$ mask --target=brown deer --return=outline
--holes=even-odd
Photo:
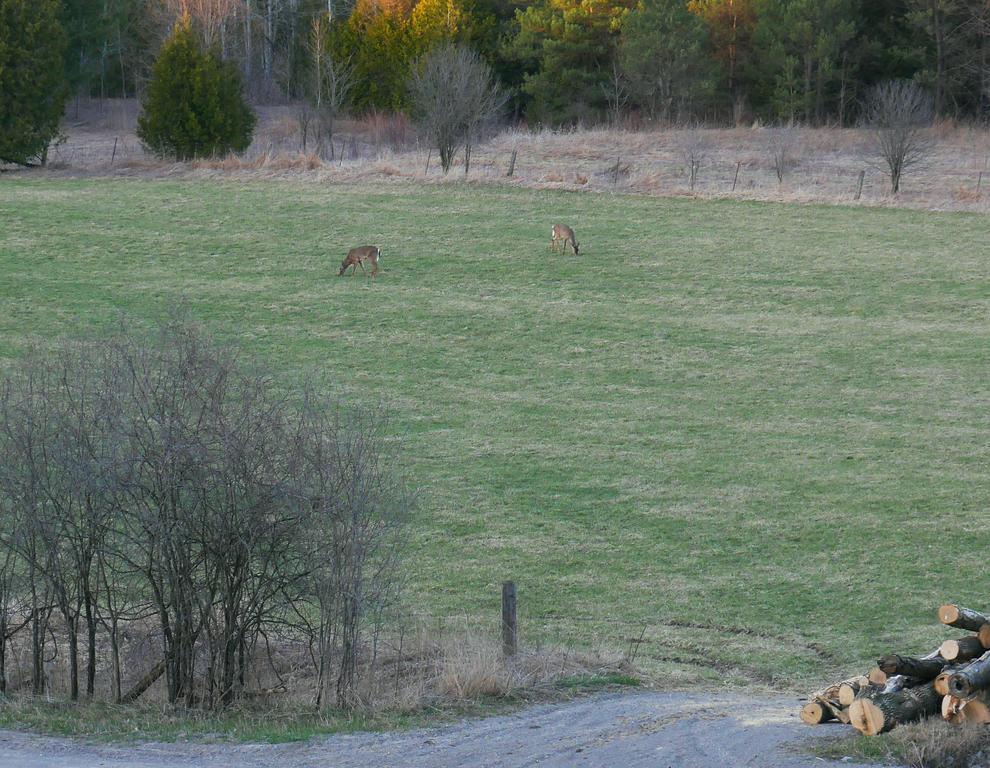
[[[381,257],[381,251],[379,247],[375,246],[361,246],[348,251],[347,255],[342,263],[338,276],[343,276],[348,267],[353,267],[351,276],[353,277],[356,272],[357,267],[361,266],[363,273],[367,274],[364,264],[365,260],[372,265],[371,276],[372,280],[378,272],[378,264]]]
[[[569,242],[575,256],[579,251],[579,245],[576,240],[574,232],[569,226],[561,224],[553,224],[552,229],[551,250],[556,250],[559,243],[562,250],[566,250],[567,245]]]

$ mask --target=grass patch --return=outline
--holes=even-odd
[[[979,606],[986,597],[970,574],[982,570],[990,529],[975,522],[990,503],[990,384],[985,361],[990,342],[990,275],[985,216],[591,195],[446,185],[436,187],[116,180],[32,180],[19,177],[0,180],[0,356],[17,356],[27,340],[96,330],[121,310],[147,318],[184,299],[198,318],[271,360],[285,376],[319,367],[342,397],[391,403],[405,436],[409,469],[425,500],[410,561],[412,598],[434,614],[497,623],[500,581],[518,581],[522,641],[624,648],[646,628],[636,661],[675,683],[757,681],[808,687],[834,672],[860,668],[878,646],[923,651],[943,636],[930,620],[935,606],[950,600]],[[376,283],[334,276],[346,249],[366,242],[383,246],[382,274]],[[548,255],[549,229],[555,220],[572,224],[582,245],[580,257]]]
[[[305,707],[275,707],[241,708],[223,714],[175,710],[163,706],[126,705],[121,706],[100,702],[72,704],[65,702],[50,703],[29,697],[14,697],[0,701],[0,728],[24,730],[62,736],[83,737],[102,742],[151,741],[232,741],[279,743],[305,740],[317,735],[327,734],[405,729],[466,715],[486,713],[497,705],[493,702],[465,704],[443,710],[372,714],[337,712],[314,713]]]

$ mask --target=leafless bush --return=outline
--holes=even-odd
[[[156,619],[169,703],[187,706],[226,707],[245,692],[247,667],[258,646],[274,632],[293,635],[319,651],[320,679],[334,679],[335,705],[353,707],[362,634],[396,593],[399,558],[410,497],[392,469],[394,458],[379,418],[341,409],[312,390],[295,400],[282,395],[265,368],[218,344],[192,324],[179,320],[163,324],[152,337],[125,328],[104,342],[63,345],[55,355],[31,354],[0,383],[0,680],[6,643],[23,627],[31,633],[32,680],[36,693],[42,689],[51,615],[58,615],[67,644],[70,698],[79,698],[80,626],[85,631],[87,695],[94,695],[100,626],[109,639],[115,700],[121,699],[120,626]],[[12,626],[13,604],[19,603],[20,626]]]
[[[707,158],[711,148],[707,137],[703,129],[699,127],[694,127],[684,131],[678,139],[677,146],[688,176],[690,190],[694,191],[701,166]]]
[[[796,163],[796,154],[798,145],[796,133],[792,127],[775,127],[766,129],[766,151],[779,183],[783,182],[784,177]]]
[[[423,132],[438,150],[444,174],[448,172],[459,149],[465,148],[465,173],[468,169],[472,143],[478,136],[483,127],[496,119],[504,106],[506,98],[499,88],[489,65],[476,53],[467,47],[451,43],[443,43],[422,57],[415,65],[408,84],[415,117]]]
[[[889,173],[892,194],[898,193],[903,175],[907,171],[926,162],[934,150],[934,139],[930,132],[934,111],[931,97],[922,87],[911,81],[896,80],[879,84],[870,91],[863,109],[863,119],[871,134],[873,146]]]

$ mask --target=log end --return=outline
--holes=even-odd
[[[952,675],[952,672],[943,672],[935,678],[933,685],[936,692],[941,696],[945,696],[949,694],[949,681]]]
[[[939,607],[938,612],[938,617],[941,623],[948,625],[951,625],[959,619],[960,615],[959,607],[953,604],[946,604]]]
[[[960,645],[958,640],[947,640],[942,643],[939,649],[939,653],[945,660],[950,661],[955,660],[960,655]],[[954,608],[956,606],[949,606]]]
[[[817,725],[825,722],[831,718],[831,712],[822,704],[816,701],[810,701],[803,706],[800,712],[800,719],[805,723],[809,725]]]
[[[990,649],[990,624],[983,624],[978,631],[978,638],[985,649]]]
[[[854,701],[849,710],[850,724],[864,735],[875,736],[889,729],[883,712],[872,700],[860,698]]]
[[[869,673],[868,678],[869,683],[876,685],[884,685],[888,679],[888,674],[878,667],[874,667]]]

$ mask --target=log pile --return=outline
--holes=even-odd
[[[830,685],[812,694],[800,712],[801,721],[814,725],[829,722],[849,724],[865,735],[879,735],[898,725],[938,714],[951,723],[972,722],[990,724],[990,615],[952,604],[939,607],[938,617],[942,624],[973,634],[947,640],[926,655],[918,657],[892,653],[879,658],[875,667],[866,673]]]

